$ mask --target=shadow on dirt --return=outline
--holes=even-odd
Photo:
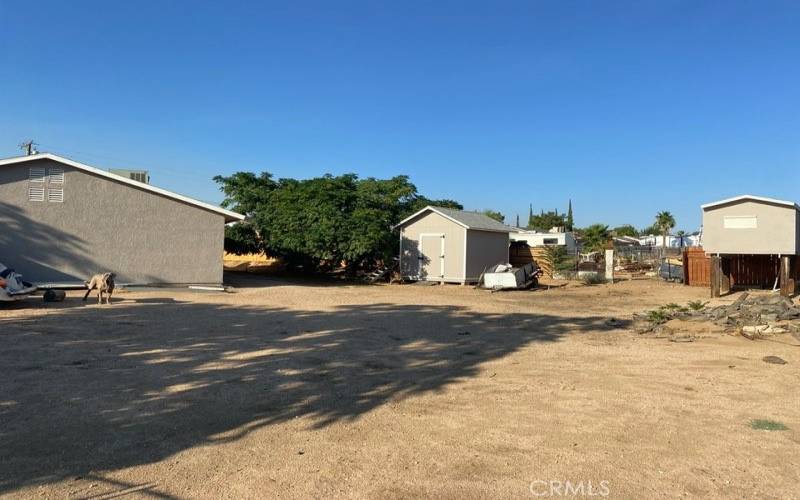
[[[154,462],[197,445],[233,441],[256,429],[298,417],[309,417],[317,429],[339,421],[351,421],[388,401],[442,389],[445,385],[477,375],[483,362],[501,358],[534,342],[554,342],[567,333],[606,330],[605,317],[569,318],[531,314],[485,315],[457,307],[381,304],[340,307],[332,311],[288,310],[277,308],[220,305],[146,299],[120,302],[109,307],[65,307],[40,315],[0,321],[0,366],[4,366],[0,386],[0,493],[12,491],[24,485]]]

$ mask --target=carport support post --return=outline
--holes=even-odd
[[[712,255],[710,259],[710,273],[711,297],[714,298],[720,297],[720,286],[722,273],[721,266],[721,261],[719,255]]]
[[[783,296],[792,296],[795,292],[794,280],[791,277],[791,256],[780,256],[780,270],[779,274],[780,284],[780,294]]]

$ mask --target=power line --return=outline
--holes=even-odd
[[[156,173],[165,173],[189,179],[198,179],[196,175],[190,174],[184,171],[175,170],[159,166],[155,170],[150,167],[144,167],[132,164],[127,160],[112,156],[75,150],[61,148],[48,143],[47,148],[56,154],[63,153],[67,155],[99,160],[103,162],[110,161],[117,163],[111,168],[122,168],[130,170],[147,170]]]

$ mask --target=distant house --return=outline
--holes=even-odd
[[[405,219],[395,226],[400,229],[400,267],[403,277],[416,280],[458,283],[476,282],[487,268],[499,263],[507,263],[509,259],[509,233],[514,229],[481,213],[428,206]]]
[[[559,231],[553,232],[540,232],[529,230],[518,230],[510,234],[511,241],[525,241],[530,247],[553,246],[561,246],[565,247],[568,253],[573,254],[577,251],[577,245],[576,240],[572,232]]]
[[[630,236],[617,236],[613,238],[613,243],[615,247],[622,247],[641,246],[638,238]]]
[[[678,236],[674,235],[667,235],[667,242],[666,246],[671,248],[690,247],[700,246],[700,234],[693,234],[691,235]],[[664,236],[662,235],[648,235],[637,238],[640,246],[654,246],[659,247],[663,246]]]
[[[109,271],[116,272],[118,283],[155,284],[218,284],[222,282],[224,229],[226,223],[244,219],[242,215],[119,175],[52,154],[46,153],[0,160],[0,253],[3,263],[24,275],[27,280],[43,284],[67,284],[80,283],[94,273]]]

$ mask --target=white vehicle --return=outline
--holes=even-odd
[[[10,302],[11,301],[19,300],[36,291],[37,287],[23,280],[21,275],[17,273],[12,269],[7,267],[0,263],[0,301]]]

